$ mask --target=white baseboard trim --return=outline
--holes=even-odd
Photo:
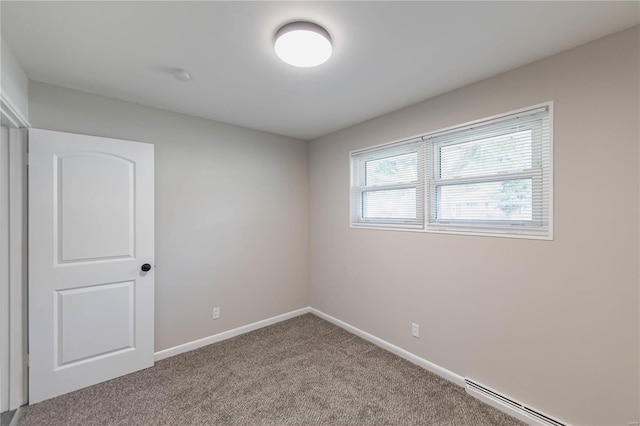
[[[541,425],[548,426],[553,423],[543,422],[493,398],[489,398],[467,386],[464,377],[434,363],[416,355],[347,323],[312,307],[306,307],[279,315],[230,330],[166,349],[154,353],[154,360],[157,361],[187,352],[277,323],[308,313],[311,313],[337,326],[419,366],[465,389],[468,394],[490,405],[507,414],[531,425]],[[567,423],[559,423],[567,425]]]
[[[525,413],[521,410],[516,409],[495,399],[486,397],[486,396],[469,388],[466,383],[464,377],[434,363],[418,356],[382,339],[375,336],[345,322],[329,315],[315,308],[310,308],[310,312],[344,329],[349,332],[362,338],[419,366],[459,386],[463,387],[468,394],[507,414],[520,420],[530,425],[551,426],[555,423],[541,421]],[[566,422],[557,422],[561,424],[569,426]]]
[[[415,364],[462,387],[465,387],[465,381],[463,377],[427,360],[405,350],[382,339],[370,334],[351,325],[314,308],[309,309],[314,314],[352,333],[370,342]]]
[[[187,352],[249,332],[283,321],[311,312],[311,307],[305,307],[300,309],[289,312],[256,322],[216,334],[159,351],[154,353],[154,361],[157,361]]]

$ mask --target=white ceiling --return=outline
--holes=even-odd
[[[31,79],[196,116],[304,139],[311,139],[480,80],[638,24],[640,15],[638,2],[285,2],[1,2],[2,35]],[[273,53],[273,35],[280,25],[293,20],[311,20],[325,27],[334,39],[334,55],[321,67],[307,69],[295,68],[281,62]],[[194,79],[188,84],[176,80],[169,74],[172,68],[188,68]]]

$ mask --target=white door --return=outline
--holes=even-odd
[[[154,147],[150,144],[35,129],[30,129],[29,135],[29,403],[31,404],[145,368],[153,366],[154,316],[154,269],[143,271],[154,264]]]

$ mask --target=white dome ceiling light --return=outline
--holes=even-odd
[[[275,45],[275,53],[282,60],[288,64],[298,67],[313,67],[321,64],[327,61],[330,57],[332,53],[331,37],[325,29],[318,25],[310,22],[302,21],[299,21],[286,24],[279,29],[276,34]]]
[[[172,73],[174,77],[175,78],[180,81],[185,82],[189,82],[192,78],[190,73],[186,70],[182,69],[175,69]]]

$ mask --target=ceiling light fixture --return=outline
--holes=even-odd
[[[190,73],[186,70],[182,69],[175,69],[172,74],[178,80],[184,82],[189,82],[192,78]]]
[[[331,37],[325,29],[318,25],[310,22],[302,21],[298,21],[286,24],[277,31],[274,46],[276,55],[282,60],[288,64],[298,67],[313,67],[321,64],[327,61],[330,57],[332,53]]]

